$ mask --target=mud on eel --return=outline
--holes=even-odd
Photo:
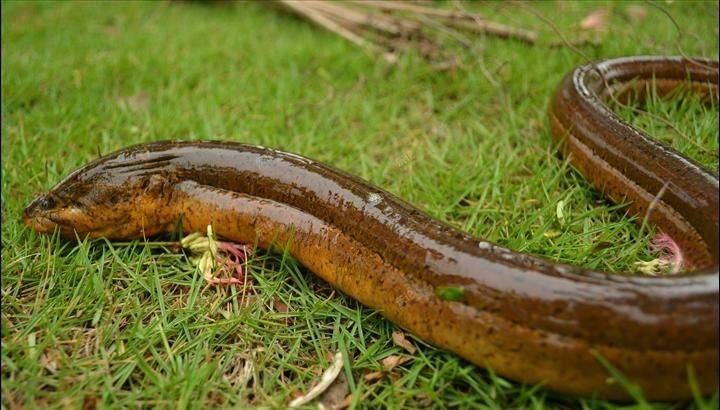
[[[616,200],[631,200],[631,213],[648,216],[650,221],[677,241],[694,267],[692,272],[670,277],[636,277],[591,271],[512,251],[473,237],[431,217],[389,193],[345,172],[294,154],[230,142],[156,142],[128,148],[95,161],[78,170],[27,207],[23,218],[28,227],[44,234],[58,229],[63,238],[74,239],[75,235],[124,240],[168,232],[182,216],[185,232],[202,231],[211,223],[219,235],[237,242],[256,243],[261,247],[287,246],[293,257],[327,282],[423,339],[511,379],[543,386],[566,394],[624,400],[629,398],[620,385],[607,383],[609,374],[596,357],[600,355],[641,387],[649,400],[671,400],[691,397],[687,369],[692,366],[702,393],[713,393],[718,384],[718,179],[712,173],[620,120],[605,104],[611,95],[623,101],[633,94],[642,98],[651,81],[663,95],[681,84],[690,84],[693,91],[714,102],[718,97],[718,62],[667,57],[631,57],[578,67],[563,80],[550,106],[550,126],[563,151],[590,182]],[[464,301],[446,301],[435,295],[439,286],[463,287]]]

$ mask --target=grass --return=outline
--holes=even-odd
[[[92,3],[6,3],[2,6],[2,403],[5,408],[78,407],[82,405],[184,407],[283,407],[292,394],[305,391],[316,382],[334,352],[342,350],[355,408],[502,408],[579,407],[598,410],[617,406],[600,400],[562,397],[541,388],[513,383],[408,336],[420,350],[386,379],[366,382],[362,375],[382,368],[382,358],[403,353],[390,339],[395,326],[322,282],[285,255],[258,254],[251,262],[252,290],[207,287],[185,258],[140,244],[119,247],[103,241],[68,243],[30,233],[19,223],[22,209],[34,195],[47,189],[69,172],[99,155],[136,143],[158,139],[227,139],[259,144],[299,153],[347,170],[389,190],[440,219],[508,247],[595,269],[628,272],[635,262],[655,257],[646,250],[653,231],[641,232],[621,206],[608,203],[558,156],[549,134],[545,108],[562,76],[585,60],[567,48],[548,47],[556,37],[552,29],[531,13],[498,3],[476,5],[489,18],[534,28],[542,34],[537,46],[483,37],[461,55],[465,66],[453,72],[438,72],[411,54],[396,67],[387,66],[339,38],[299,20],[253,4],[212,5],[178,2]],[[717,3],[660,3],[677,22],[683,34],[653,4],[641,3],[648,17],[630,24],[626,3],[546,3],[533,5],[570,38],[580,35],[577,22],[597,7],[611,7],[613,17],[600,45],[581,47],[591,59],[640,54],[689,54],[717,58]],[[717,113],[696,103],[650,102],[648,116],[620,110],[620,114],[717,170]],[[717,408],[718,394],[688,402],[652,406]],[[254,364],[250,380],[240,378],[246,360]],[[676,136],[659,117],[672,123],[689,139]],[[566,220],[560,225],[555,212],[562,200]],[[637,407],[650,407],[640,395]]]

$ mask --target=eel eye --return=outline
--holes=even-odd
[[[45,196],[39,200],[37,204],[38,209],[43,210],[49,210],[55,207],[56,203],[55,199],[49,196]]]

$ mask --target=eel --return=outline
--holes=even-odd
[[[693,268],[676,276],[644,277],[593,271],[516,252],[474,237],[428,215],[386,191],[347,173],[299,155],[257,146],[217,141],[161,141],[135,146],[110,154],[81,168],[29,204],[22,215],[26,226],[40,233],[58,233],[68,240],[84,237],[128,240],[172,231],[181,219],[184,232],[202,231],[211,223],[219,236],[270,250],[285,250],[314,274],[363,304],[379,310],[384,317],[426,341],[510,379],[541,386],[567,395],[630,400],[627,390],[610,380],[609,364],[642,389],[649,400],[674,400],[692,397],[688,374],[691,368],[700,392],[711,395],[718,387],[718,178],[711,172],[619,119],[607,106],[609,99],[645,98],[652,83],[662,96],[684,83],[706,101],[718,101],[718,61],[672,57],[626,57],[580,66],[564,78],[549,106],[551,133],[572,164],[597,188],[616,201],[631,201],[629,210],[675,238]],[[460,291],[460,297],[444,298],[442,289]]]

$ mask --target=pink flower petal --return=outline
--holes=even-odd
[[[684,262],[684,258],[681,250],[678,244],[673,240],[671,236],[665,233],[660,233],[652,239],[650,246],[650,250],[659,254],[659,258],[664,261],[671,264],[673,266],[672,273],[678,273],[683,268]]]
[[[227,242],[217,241],[218,249],[224,252],[237,258],[238,261],[246,261],[248,257],[248,253],[247,249],[245,245],[238,245],[233,243]]]
[[[221,255],[218,255],[216,260],[220,267],[219,272],[222,276],[231,277],[228,279],[217,279],[224,281],[223,283],[245,284],[246,276],[243,267],[243,263],[247,262],[249,253],[246,246],[227,242],[218,241],[217,245]]]
[[[610,16],[610,10],[606,8],[601,8],[594,11],[583,19],[580,24],[581,28],[587,30],[604,31],[607,27],[608,20]]]

